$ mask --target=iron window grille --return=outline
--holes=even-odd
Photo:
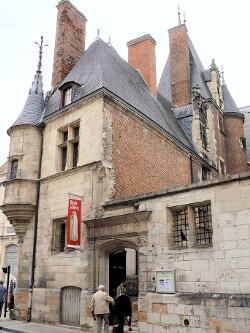
[[[185,208],[184,209],[178,210],[173,211],[173,227],[174,245],[176,246],[183,247],[188,245],[189,231],[188,214],[188,210],[189,209]]]
[[[185,206],[179,207],[173,207],[169,208],[171,225],[169,236],[169,246],[175,248],[179,248],[199,246],[212,246],[212,237],[213,233],[212,224],[211,203],[206,201],[206,202],[194,204],[189,204]]]
[[[211,211],[211,207],[210,203],[205,205],[199,206],[194,207],[195,230],[196,245],[210,245],[212,242],[212,226]]]

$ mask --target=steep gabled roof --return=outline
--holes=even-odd
[[[164,131],[170,134],[171,137],[193,150],[193,147],[170,110],[167,110],[155,97],[138,71],[131,66],[116,52],[114,48],[109,46],[102,39],[98,39],[91,44],[71,71],[61,84],[62,85],[68,82],[74,82],[80,86],[77,94],[74,98],[74,102],[81,99],[87,98],[90,94],[97,93],[102,89],[112,94],[125,103],[141,115],[155,124]],[[44,119],[61,112],[60,108],[61,92],[57,89],[50,98],[46,105]]]

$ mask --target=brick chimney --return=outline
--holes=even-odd
[[[58,11],[57,18],[56,37],[55,41],[54,58],[52,80],[52,88],[57,88],[58,86],[64,79],[79,59],[84,51],[85,48],[86,23],[87,19],[69,0],[62,0],[57,4]]]
[[[128,49],[128,63],[136,69],[138,69],[151,90],[155,95],[157,94],[156,73],[156,61],[155,48],[156,42],[152,37],[148,34],[143,36],[136,39],[132,40],[127,43]]]
[[[185,23],[178,26],[168,30],[169,34],[170,63],[170,77],[171,83],[172,103],[180,107],[190,104],[190,64],[189,53],[188,38],[187,29]]]

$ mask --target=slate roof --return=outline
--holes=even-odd
[[[226,84],[223,84],[222,87],[222,91],[224,102],[224,111],[225,113],[230,112],[235,112],[239,113],[240,112],[239,109],[236,104],[228,89]]]
[[[131,66],[116,52],[114,48],[109,46],[101,39],[96,39],[89,47],[61,84],[61,86],[67,82],[73,81],[80,86],[77,96],[74,97],[75,101],[86,98],[92,94],[100,92],[102,90],[112,95],[116,98],[128,105],[131,109],[155,124],[159,128],[164,131],[187,147],[193,150],[192,145],[175,118],[171,109],[169,102],[164,105],[158,101],[145,82],[140,73]],[[60,107],[61,93],[58,88],[49,99],[46,104],[44,118],[45,120],[54,115],[61,112]]]
[[[19,125],[36,125],[41,121],[43,114],[45,102],[44,104],[44,97],[42,87],[42,79],[41,72],[37,72],[35,76],[33,83],[32,81],[32,86],[30,90],[24,107],[21,113],[17,119],[8,130],[7,132],[10,133],[11,129],[12,128]]]

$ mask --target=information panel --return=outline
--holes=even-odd
[[[175,293],[175,271],[173,270],[159,270],[157,271],[156,272],[156,292],[159,293]]]

